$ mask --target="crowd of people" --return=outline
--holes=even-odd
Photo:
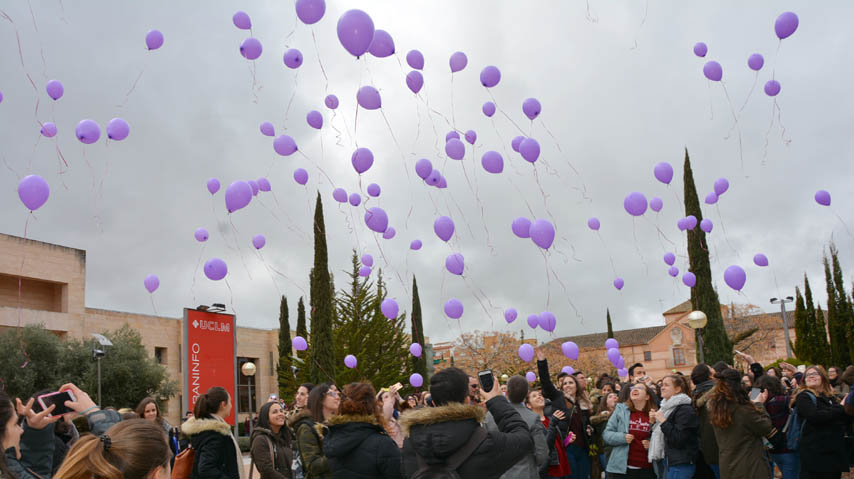
[[[56,405],[39,411],[34,397],[23,401],[0,392],[0,436],[5,454],[0,461],[0,478],[23,479],[169,479],[251,479],[256,472],[262,479],[459,478],[581,479],[618,478],[763,478],[781,477],[811,479],[838,478],[854,464],[854,365],[843,371],[835,367],[809,366],[799,370],[785,363],[765,369],[748,355],[739,354],[749,370],[744,374],[726,363],[696,365],[690,376],[674,373],[653,381],[640,363],[631,366],[625,379],[602,375],[591,385],[583,373],[551,375],[544,351],[536,350],[540,387],[533,387],[523,376],[514,376],[501,385],[488,373],[477,378],[451,366],[431,376],[429,390],[402,397],[400,383],[378,391],[369,383],[300,385],[290,406],[273,394],[251,423],[250,468],[244,467],[242,452],[226,418],[232,413],[232,399],[227,390],[216,386],[200,396],[180,427],[173,427],[162,416],[156,400],[145,397],[134,410],[101,409],[73,383],[59,389],[72,392],[73,400],[64,404],[73,413],[52,415]],[[79,431],[71,416],[86,418]]]

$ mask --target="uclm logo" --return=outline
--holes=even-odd
[[[230,323],[224,322],[214,321],[200,320],[194,320],[192,324],[196,329],[206,330],[220,332],[230,332]]]

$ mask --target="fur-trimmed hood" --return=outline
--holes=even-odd
[[[187,436],[194,436],[206,431],[213,431],[225,436],[230,435],[231,433],[231,429],[228,423],[215,419],[198,419],[194,417],[187,420],[181,427],[182,432]]]
[[[485,418],[486,411],[479,406],[456,403],[450,403],[444,406],[425,408],[405,413],[400,417],[399,422],[402,430],[416,452],[430,464],[442,462],[468,442],[475,430],[480,427]]]
[[[329,419],[326,423],[328,427],[333,428],[331,427],[350,423],[366,423],[380,426],[380,424],[376,417],[371,415],[336,415]]]
[[[711,388],[701,394],[696,400],[696,404],[697,408],[701,408],[705,406],[714,394],[714,388]]]
[[[479,424],[484,422],[486,414],[486,410],[478,406],[458,403],[450,403],[444,406],[423,408],[404,413],[398,421],[405,436],[410,437],[412,428],[418,426],[428,426],[445,422],[474,420]]]
[[[389,442],[392,442],[379,422],[376,417],[368,415],[340,415],[330,418],[327,422],[328,430],[323,442],[323,452],[329,458],[341,458],[349,455],[371,439],[372,437],[385,436]]]
[[[292,416],[287,418],[287,423],[289,427],[293,429],[298,422],[308,419],[314,422],[309,410],[306,408],[304,408],[296,414]]]

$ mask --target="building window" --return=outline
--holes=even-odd
[[[251,411],[256,412],[257,395],[256,376],[245,376],[242,372],[242,367],[245,362],[254,362],[257,369],[258,361],[256,358],[250,358],[238,357],[238,407],[239,412],[243,413]]]
[[[684,349],[680,348],[675,348],[671,351],[673,351],[673,356],[674,366],[682,366],[686,365],[686,360],[685,356]]]
[[[158,364],[165,365],[167,360],[167,348],[155,347],[154,353],[155,359]]]
[[[652,360],[652,358],[651,351],[644,351],[644,361],[647,362]]]

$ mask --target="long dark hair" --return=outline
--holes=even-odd
[[[277,405],[281,406],[278,402],[270,401],[262,406],[258,414],[257,423],[257,427],[273,431],[273,429],[269,420],[269,414],[273,405]],[[278,436],[289,448],[291,444],[290,435],[286,424],[281,427],[279,431]]]
[[[713,390],[712,396],[709,400],[708,405],[710,413],[710,423],[715,426],[725,429],[729,427],[732,423],[732,418],[735,408],[741,405],[747,404],[751,404],[748,393],[741,385],[741,374],[737,371],[733,369],[727,369],[714,375],[719,379]]]
[[[211,388],[204,394],[198,397],[195,404],[193,413],[195,418],[200,419],[211,419],[213,415],[217,413],[222,403],[228,402],[229,398],[227,390],[222,387],[215,386]]]
[[[315,422],[321,423],[325,421],[323,414],[323,401],[326,395],[330,390],[332,385],[329,383],[323,383],[318,385],[317,385],[310,391],[306,407],[309,411],[311,416]]]
[[[16,414],[15,409],[9,396],[4,391],[0,391],[0,442],[2,442],[8,432],[5,427]],[[5,451],[0,451],[3,452],[0,456],[0,477],[17,479],[17,476],[12,473],[8,468],[6,462]]]

